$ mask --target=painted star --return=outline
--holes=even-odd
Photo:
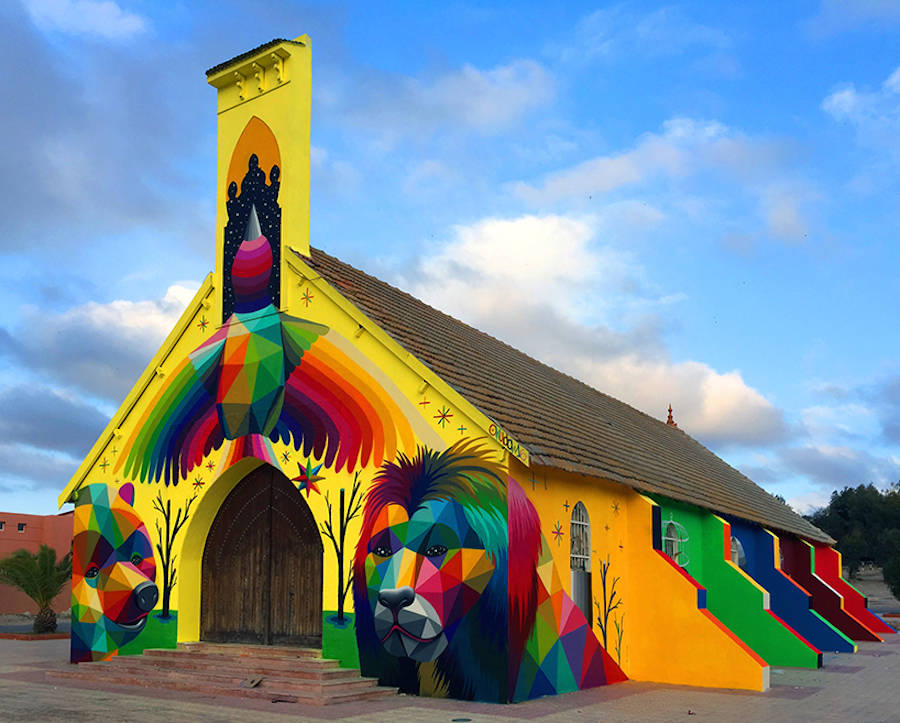
[[[460,425],[457,431],[459,431],[461,435],[464,434],[467,429],[468,428],[463,425]]]
[[[202,331],[206,331],[206,329],[209,323],[205,316],[201,318],[197,324],[197,327],[201,329]]]
[[[302,463],[298,462],[299,475],[291,479],[298,483],[298,491],[306,490],[307,497],[309,497],[311,491],[321,494],[316,483],[325,478],[317,473],[321,469],[322,464],[313,467],[311,461],[307,459],[305,467]]]
[[[555,536],[558,546],[561,544],[561,539],[564,534],[561,524],[558,520],[555,524],[554,529],[550,532]]]
[[[309,308],[308,307],[314,297],[312,293],[307,288],[301,296],[301,300],[305,303],[305,307]]]
[[[98,466],[105,472],[106,468],[107,467],[108,467],[110,463],[109,463],[105,457]]]
[[[570,510],[570,505],[567,500],[564,503],[564,508],[568,514],[569,508]]]
[[[290,461],[290,455],[289,451],[284,451],[282,454],[282,460],[285,464],[286,463]]]
[[[215,467],[215,463],[211,460],[209,461],[208,461],[206,465],[205,465],[208,470],[213,471]]]
[[[616,500],[611,506],[612,510],[615,515],[618,515],[619,511],[619,504]]]
[[[193,485],[194,489],[198,490],[202,489],[205,483],[203,481],[201,477],[198,476],[194,478]]]
[[[443,428],[449,420],[453,415],[450,411],[450,408],[446,406],[442,406],[438,413],[433,417],[437,420],[437,424]]]

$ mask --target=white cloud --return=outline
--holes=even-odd
[[[897,157],[898,153],[896,140],[900,125],[900,66],[883,81],[879,88],[872,90],[860,90],[851,84],[841,86],[825,97],[821,105],[822,109],[836,121],[847,124],[855,129],[860,143],[875,149],[888,151]]]
[[[634,13],[622,4],[612,7],[597,10],[580,19],[571,38],[563,45],[554,49],[554,54],[563,62],[582,65],[601,60],[609,60],[623,57],[672,55],[692,51],[723,53],[733,46],[730,37],[720,29],[693,21],[677,7],[662,8],[646,14]]]
[[[611,219],[595,216],[528,215],[510,219],[488,219],[454,229],[454,238],[422,263],[413,293],[446,312],[505,341],[560,370],[580,378],[589,384],[658,418],[663,418],[667,403],[673,403],[681,428],[709,443],[760,444],[780,439],[785,433],[781,412],[742,379],[738,371],[721,373],[698,361],[672,362],[665,353],[657,313],[662,306],[676,302],[678,295],[660,293],[646,278],[643,268],[628,254],[596,242],[598,228]]]
[[[815,15],[810,18],[805,24],[806,29],[814,35],[826,36],[867,26],[878,29],[892,26],[900,23],[900,2],[896,0],[823,0]]]
[[[148,20],[140,15],[123,10],[117,3],[110,0],[25,0],[24,4],[33,21],[39,28],[77,35],[91,35],[110,40],[127,40],[145,31],[148,27]]]
[[[42,370],[43,375],[97,397],[117,403],[124,397],[193,297],[195,291],[183,285],[172,285],[161,299],[136,301],[116,300],[105,304],[89,302],[56,315],[34,308],[23,309],[22,324],[2,351],[28,368]]]
[[[896,458],[876,456],[866,451],[842,445],[822,444],[817,443],[798,447],[787,448],[779,451],[779,456],[784,467],[791,473],[805,476],[813,482],[827,489],[838,489],[848,485],[853,486],[872,483],[878,486],[885,486],[900,479],[900,464]]]
[[[661,132],[643,134],[631,149],[581,162],[575,166],[548,174],[541,182],[534,184],[518,182],[511,189],[524,200],[534,203],[546,203],[565,198],[605,193],[627,186],[662,178],[682,178],[708,169],[743,181],[758,182],[772,175],[782,161],[786,150],[779,144],[768,140],[751,138],[719,122],[680,117],[665,121]]]
[[[376,74],[356,79],[350,84],[346,78],[336,78],[329,89],[316,95],[316,101],[338,121],[373,131],[380,135],[379,146],[388,149],[404,137],[426,138],[439,131],[450,133],[465,131],[490,134],[509,128],[533,111],[549,103],[555,95],[555,82],[545,67],[533,60],[519,59],[488,69],[480,69],[468,64],[459,69],[432,77],[424,78],[396,75]]]
[[[816,510],[827,506],[830,501],[830,493],[813,490],[789,498],[786,501],[795,511],[802,515],[809,514]]]
[[[361,181],[361,176],[358,170],[349,162],[334,158],[326,149],[316,146],[310,146],[310,163],[314,186],[318,189],[322,188],[337,193],[345,193],[354,191],[359,188]]]

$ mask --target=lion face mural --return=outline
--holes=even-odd
[[[478,447],[462,442],[440,454],[424,448],[411,460],[401,455],[397,463],[384,465],[367,497],[362,533],[354,561],[354,594],[360,661],[364,674],[378,676],[384,682],[409,692],[488,700],[505,700],[507,629],[506,592],[506,504],[499,469]]]
[[[495,566],[483,543],[466,518],[462,505],[450,500],[432,499],[426,501],[410,515],[403,505],[391,504],[383,508],[375,521],[368,545],[369,551],[365,561],[365,575],[370,606],[373,611],[376,634],[389,654],[422,662],[434,661],[448,646],[448,635],[452,635],[463,616],[467,614],[483,593],[494,572]]]
[[[413,459],[401,455],[397,462],[383,465],[366,499],[361,536],[354,560],[354,594],[357,639],[362,673],[409,693],[503,702],[580,689],[626,678],[601,646],[587,621],[563,589],[542,533],[536,510],[515,480],[504,481],[500,469],[481,447],[464,440],[439,453],[421,447]]]
[[[144,524],[133,509],[134,487],[126,483],[116,493],[104,484],[91,484],[79,490],[74,516],[71,656],[73,663],[108,659],[143,630],[148,615],[158,600],[158,590],[154,583],[156,568],[151,541]]]

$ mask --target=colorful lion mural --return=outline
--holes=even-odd
[[[409,693],[503,702],[598,685],[626,678],[598,643],[583,615],[561,588],[539,528],[537,513],[515,481],[504,482],[502,470],[479,444],[464,439],[441,453],[422,447],[412,459],[400,454],[396,462],[384,464],[367,496],[361,534],[354,561],[354,594],[357,638],[362,672]]]
[[[151,540],[144,524],[133,508],[134,489],[132,484],[126,483],[116,492],[104,484],[90,484],[79,490],[74,513],[71,661],[75,663],[108,659],[143,630],[149,613],[155,606],[158,599],[158,590],[155,584],[156,568]]]

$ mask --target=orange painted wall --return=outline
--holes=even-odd
[[[656,504],[625,485],[545,468],[526,468],[511,459],[511,473],[520,483],[539,513],[542,528],[567,591],[571,594],[571,583],[564,573],[570,568],[571,513],[576,501],[584,503],[591,523],[591,557],[592,597],[600,606],[593,609],[593,627],[602,643],[604,637],[596,619],[603,606],[602,565],[608,561],[606,592],[609,600],[614,577],[616,598],[622,604],[610,613],[606,649],[630,679],[676,684],[756,690],[769,688],[769,666],[705,609],[698,608],[698,584],[653,546],[653,510]],[[615,623],[623,630],[621,641]]]
[[[3,528],[0,532],[0,558],[6,557],[20,548],[36,553],[42,544],[47,544],[56,550],[58,560],[70,551],[73,525],[71,511],[57,515],[33,515],[5,512],[0,512],[0,521],[4,522]],[[7,613],[38,612],[33,601],[20,591],[10,586],[0,584],[0,614]],[[53,602],[53,609],[58,612],[66,609],[70,606],[71,584],[69,581]],[[25,530],[21,532],[16,531],[19,523],[25,523]]]

